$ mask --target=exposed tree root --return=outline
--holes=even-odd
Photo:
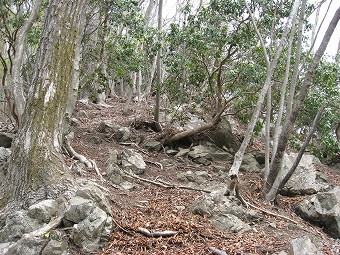
[[[81,154],[77,153],[73,148],[70,143],[73,138],[74,135],[73,132],[68,133],[70,134],[65,135],[64,140],[64,147],[69,155],[71,155],[69,156],[78,160],[89,168],[90,168],[94,169],[101,180],[105,180],[101,174],[99,169],[95,161],[87,159],[86,157]]]
[[[211,193],[211,191],[202,189],[185,186],[171,184],[163,181],[154,181],[140,177],[134,174],[130,173],[126,171],[123,171],[125,175],[126,175],[135,179],[149,183],[165,188],[170,189],[184,189],[198,191],[207,193]]]

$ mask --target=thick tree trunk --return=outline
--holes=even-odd
[[[69,188],[69,176],[65,167],[61,149],[63,141],[63,129],[67,119],[67,113],[74,107],[67,103],[71,94],[76,90],[74,86],[77,82],[79,63],[79,49],[83,31],[84,7],[87,1],[81,0],[74,1],[62,0],[52,0],[47,11],[39,49],[36,58],[34,73],[25,110],[22,119],[22,123],[12,147],[12,153],[5,179],[1,188],[0,209],[10,201],[33,203],[41,199],[57,196],[61,192]]]
[[[294,125],[296,119],[306,97],[310,87],[312,83],[313,76],[324,53],[326,49],[332,35],[339,21],[340,17],[340,7],[339,7],[333,17],[329,25],[321,43],[304,78],[297,100],[294,101],[295,105],[290,116],[288,121],[286,121],[278,143],[277,152],[274,158],[266,183],[264,192],[267,194],[270,190],[278,174],[281,167],[283,155],[288,143],[288,140],[292,132]],[[272,200],[272,197],[267,197],[267,200]]]

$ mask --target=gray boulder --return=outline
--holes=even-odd
[[[102,120],[104,121],[100,122],[98,129],[99,132],[104,133],[113,133],[120,128],[120,126],[112,121],[113,120]]]
[[[328,192],[321,192],[315,195],[309,200],[304,200],[296,205],[296,210],[297,214],[304,219],[310,222],[323,227],[323,230],[334,238],[340,238],[340,187],[337,187],[332,190]]]
[[[50,240],[44,248],[41,253],[41,255],[67,255],[67,253],[68,245],[66,241],[62,240],[63,241],[53,240],[54,239]]]
[[[27,211],[25,211],[21,210],[13,213],[6,218],[5,226],[0,232],[0,241],[1,243],[6,242],[17,241],[24,235],[22,234],[28,233],[41,227],[41,224],[39,224],[39,220],[34,219],[30,218]]]
[[[7,242],[5,243],[0,243],[0,254],[5,254],[14,243],[15,245],[15,242]]]
[[[58,202],[55,200],[50,199],[48,200],[44,200],[38,203],[33,205],[28,208],[28,216],[29,216],[33,219],[37,219],[39,223],[48,223],[51,219],[53,217],[60,214]]]
[[[318,250],[314,244],[312,243],[310,239],[306,237],[301,237],[303,238],[297,238],[290,241],[289,252],[290,255],[322,255],[322,253],[318,251]]]
[[[225,147],[228,149],[233,149],[231,150],[236,151],[240,148],[240,143],[236,136],[233,133],[231,125],[227,118],[222,118],[221,122],[219,123],[214,131],[210,132],[209,137],[211,138],[215,145],[221,148]]]
[[[78,223],[82,221],[93,211],[95,206],[93,201],[89,200],[90,199],[85,199],[81,197],[74,197],[69,200],[64,216],[64,219],[74,223]]]
[[[224,196],[224,192],[225,191],[221,190],[216,192],[198,197],[188,208],[192,213],[210,217],[215,226],[220,229],[229,232],[243,232],[251,230],[250,226],[242,220],[251,220],[255,218],[260,218],[255,211],[244,208],[239,200],[233,197]]]
[[[74,225],[72,232],[71,237],[75,245],[82,249],[85,252],[91,252],[99,248],[101,240],[107,240],[109,234],[113,228],[113,222],[112,218],[107,215],[104,211],[97,207],[95,207],[93,211],[82,221]]]
[[[136,152],[132,149],[127,149],[123,151],[122,156],[122,166],[123,168],[131,170],[134,174],[140,174],[144,173],[145,167],[146,169],[146,164],[143,159],[143,158],[140,154]]]
[[[110,203],[105,194],[97,187],[92,184],[88,184],[78,190],[75,195],[78,197],[79,197],[93,201],[94,201],[96,206],[97,206],[105,212],[110,215],[111,213],[111,208]]]
[[[242,161],[241,170],[245,172],[260,172],[260,165],[253,154],[249,153],[248,153],[246,154],[245,154]]]
[[[19,241],[12,245],[5,254],[6,255],[24,255],[22,254],[29,255],[34,255],[41,254],[42,251],[48,242],[48,239],[44,239],[39,237],[34,237],[28,234],[26,235],[25,233]]]
[[[282,190],[282,194],[291,196],[300,195],[307,195],[314,194],[321,191],[327,191],[330,187],[325,175],[320,172],[315,168],[315,164],[320,164],[320,161],[316,157],[312,155],[304,154],[297,168],[292,176],[285,186]],[[297,153],[291,153],[289,154],[285,154],[283,161],[282,168],[279,174],[281,180],[289,170],[297,157]]]
[[[223,231],[235,233],[243,233],[251,230],[251,227],[233,214],[218,214],[220,215],[215,215],[212,217],[212,221],[215,227]]]
[[[159,141],[151,139],[152,140],[148,140],[143,143],[143,148],[147,149],[149,151],[153,151],[157,152],[161,150],[162,149],[162,145]]]

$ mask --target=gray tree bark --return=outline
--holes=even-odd
[[[272,187],[281,167],[283,156],[288,143],[288,140],[292,132],[294,125],[296,119],[306,97],[310,88],[314,74],[327,47],[331,37],[340,19],[340,6],[335,13],[327,29],[320,45],[311,63],[305,76],[300,90],[297,98],[294,102],[295,104],[288,121],[286,121],[279,139],[277,150],[266,182],[264,191],[267,195]],[[266,199],[272,202],[274,198],[271,196],[267,196]]]
[[[66,103],[75,92],[77,84],[80,54],[80,43],[83,33],[83,24],[85,0],[70,1],[66,0],[52,0],[47,11],[39,48],[37,53],[33,77],[26,106],[22,118],[22,123],[12,147],[12,153],[5,176],[5,180],[0,188],[0,209],[10,202],[27,205],[46,198],[55,197],[66,190],[70,188],[70,177],[65,166],[62,151],[64,125],[67,123],[67,114],[74,108],[74,100],[70,103]]]

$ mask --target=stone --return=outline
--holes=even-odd
[[[88,199],[86,199],[79,197],[74,197],[69,200],[65,213],[64,217],[65,219],[74,223],[78,223],[84,220],[94,209],[94,202]]]
[[[48,223],[51,219],[51,218],[61,214],[59,210],[58,203],[57,201],[52,199],[47,199],[49,200],[44,200],[38,203],[33,205],[28,208],[28,215],[32,218],[38,220],[39,223]]]
[[[238,233],[243,233],[251,230],[251,227],[233,214],[222,214],[220,215],[215,215],[212,217],[212,221],[215,226],[216,227],[222,230],[227,232]]]
[[[129,128],[125,127],[119,127],[116,131],[115,129],[114,136],[116,141],[120,142],[124,142],[128,140],[129,140],[130,136],[131,136],[131,132]]]
[[[41,254],[41,252],[48,242],[48,239],[44,239],[39,237],[35,237],[28,234],[24,234],[21,239],[9,248],[7,252],[3,255],[24,255],[22,254],[29,255],[34,255]]]
[[[77,191],[75,195],[79,197],[93,201],[95,204],[97,206],[105,212],[110,215],[112,212],[110,203],[105,194],[97,187],[90,183],[82,187]]]
[[[136,152],[132,149],[127,149],[123,151],[122,156],[122,166],[123,168],[131,170],[134,174],[140,174],[144,173],[145,167],[146,169],[146,164],[143,159],[143,158],[140,154]]]
[[[151,139],[153,140],[148,140],[143,143],[143,148],[147,149],[149,151],[153,151],[157,152],[161,150],[162,148],[162,144],[158,141]]]
[[[290,255],[322,255],[322,253],[318,251],[314,244],[312,243],[310,239],[306,237],[301,237],[303,238],[297,238],[290,241],[289,252]]]
[[[10,133],[2,132],[0,132],[0,147],[9,148],[11,148],[12,141],[14,137],[14,134]]]
[[[254,154],[248,153],[246,154],[245,154],[242,161],[241,170],[247,172],[260,172],[260,166],[259,164],[253,155]]]
[[[123,181],[121,184],[120,182],[120,186],[125,190],[131,191],[131,190],[135,189],[136,186],[132,183],[127,181]]]
[[[211,153],[211,154],[213,161],[226,162],[232,161],[234,157],[231,153],[221,150],[217,150],[212,152]]]
[[[325,175],[320,172],[315,168],[314,164],[320,164],[320,161],[316,157],[312,155],[304,154],[299,164],[294,173],[286,184],[282,190],[281,194],[290,196],[303,195],[309,195],[328,190],[330,186]],[[283,177],[289,170],[297,157],[297,153],[285,154],[283,161],[282,168],[279,174],[279,178],[283,179]]]
[[[5,254],[14,243],[15,245],[15,242],[7,242],[5,243],[0,243],[0,254]]]
[[[340,238],[340,187],[336,187],[332,190],[327,192],[321,192],[313,196],[308,200],[304,200],[297,204],[296,209],[297,214],[304,219],[323,228],[323,230],[334,238]]]
[[[188,149],[184,149],[179,147],[178,150],[179,148],[179,152],[174,156],[177,157],[181,157],[189,153],[190,150]]]
[[[0,243],[6,242],[17,241],[24,235],[22,234],[28,233],[37,229],[41,227],[41,225],[38,220],[30,218],[27,211],[22,210],[20,211],[15,212],[7,217],[5,223],[5,227],[1,229],[0,234]]]
[[[66,255],[68,246],[67,242],[63,240],[61,241],[51,239],[44,248],[41,253],[41,255]]]
[[[112,121],[110,120],[104,120],[100,122],[98,129],[99,132],[104,133],[113,133],[121,127]]]
[[[214,131],[210,132],[209,136],[214,143],[214,144],[220,148],[226,147],[228,149],[232,148],[234,152],[235,151],[239,151],[238,150],[240,146],[240,143],[237,138],[233,133],[231,125],[228,119],[224,117],[225,118],[222,118],[220,123],[219,123]]]
[[[110,164],[107,166],[106,173],[107,175],[109,180],[114,184],[118,185],[124,181],[124,178],[122,170],[117,164]]]
[[[179,152],[176,150],[168,149],[167,151],[166,149],[166,154],[170,156],[174,156]]]
[[[113,227],[112,218],[107,216],[107,215],[104,211],[97,207],[94,208],[94,209],[84,220],[73,226],[71,237],[75,245],[82,249],[83,252],[92,252],[100,247],[100,241],[102,237],[103,231],[105,228],[105,236],[109,230],[111,232]],[[106,227],[107,224],[107,229]]]
[[[11,154],[11,150],[9,148],[1,147],[0,148],[0,162],[2,162],[6,160]]]
[[[192,148],[188,153],[189,157],[190,157],[194,159],[201,158],[206,158],[210,157],[211,159],[210,151],[209,147],[201,145],[198,145],[193,147]]]

